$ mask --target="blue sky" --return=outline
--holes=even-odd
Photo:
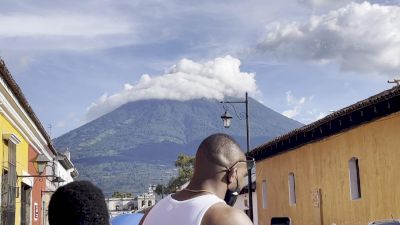
[[[1,0],[0,17],[0,54],[45,127],[51,126],[51,136],[56,137],[85,123],[129,101],[150,98],[165,98],[182,100],[201,97],[218,98],[228,95],[243,96],[246,91],[269,107],[303,123],[309,123],[328,114],[330,110],[336,110],[392,87],[386,80],[400,77],[400,1],[297,0],[200,1],[164,0],[113,1],[109,0],[57,1],[23,1]]]

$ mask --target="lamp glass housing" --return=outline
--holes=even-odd
[[[49,161],[50,163],[50,160],[43,154],[39,154],[34,162],[37,164],[37,169],[39,174],[42,174],[43,173],[46,166]]]
[[[232,115],[231,117],[227,111],[225,111],[225,112],[221,117],[222,121],[223,119],[223,124],[225,128],[229,128],[231,124]]]
[[[43,173],[45,168],[46,164],[42,163],[38,163],[38,173],[41,174]]]

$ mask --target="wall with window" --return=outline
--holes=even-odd
[[[15,169],[16,175],[22,175],[27,173],[28,169],[28,144],[22,135],[11,121],[3,112],[0,112],[0,133],[1,141],[0,150],[0,154],[1,170],[9,172],[10,171],[9,154],[12,149],[13,149],[12,144],[13,145],[12,141],[7,138],[11,134],[15,136],[20,142],[15,144]],[[15,188],[15,214],[14,224],[21,224],[21,184],[23,180],[15,177]],[[1,215],[0,221],[4,221],[5,214]],[[6,202],[0,202],[3,206],[7,204]],[[4,191],[0,189],[2,196]],[[2,183],[0,186],[5,187]],[[4,180],[3,176],[0,180]]]
[[[289,204],[294,206],[296,203],[296,198],[295,181],[295,177],[294,173],[290,172],[288,176],[288,188],[289,200]]]
[[[289,217],[292,224],[366,224],[373,220],[385,218],[400,218],[400,193],[397,189],[400,185],[400,137],[400,113],[395,113],[390,115],[343,132],[273,157],[257,161],[257,177],[258,207],[259,224],[271,224],[272,217]],[[294,193],[295,199],[290,199],[291,180],[290,174],[294,175]]]

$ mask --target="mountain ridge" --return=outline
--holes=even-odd
[[[151,179],[157,179],[163,177],[165,183],[171,175],[167,175],[162,172],[173,172],[173,163],[179,153],[194,154],[201,140],[212,133],[227,133],[233,136],[241,146],[245,148],[245,121],[236,119],[234,111],[230,107],[230,113],[233,117],[232,126],[228,129],[224,128],[220,116],[225,112],[220,101],[207,99],[198,99],[185,101],[152,99],[132,102],[123,105],[113,111],[59,137],[54,140],[54,145],[59,149],[69,149],[73,160],[81,173],[81,179],[91,179],[109,193],[113,187],[108,183],[111,181],[120,182],[124,192],[129,187],[133,189],[147,188],[146,183],[151,183]],[[254,146],[266,142],[272,138],[287,132],[303,124],[285,117],[253,99],[249,97],[249,108],[250,144]],[[134,180],[118,180],[123,178],[117,174],[104,180],[104,177],[118,169],[107,168],[103,166],[110,163],[115,167],[123,165],[134,168],[138,165],[150,169],[148,177],[139,179],[132,171],[121,169],[120,173],[128,174]],[[236,112],[245,112],[245,104],[235,104]],[[159,165],[167,165],[165,171],[156,171]],[[91,171],[87,169],[92,167],[97,171]]]

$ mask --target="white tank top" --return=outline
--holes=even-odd
[[[221,199],[212,193],[204,195],[186,200],[180,201],[174,199],[169,195],[157,203],[150,211],[146,217],[144,221],[143,225],[200,225],[203,217],[207,210],[213,205],[220,202],[226,203]]]

